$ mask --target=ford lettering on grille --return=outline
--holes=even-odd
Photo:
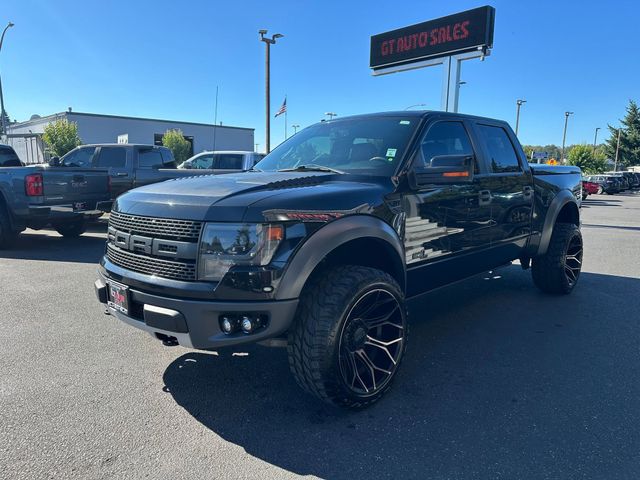
[[[198,248],[198,240],[202,222],[185,221],[126,215],[112,212],[108,229],[108,239],[107,258],[114,264],[132,271],[168,278],[180,280],[196,280],[196,263]]]

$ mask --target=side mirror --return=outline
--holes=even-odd
[[[409,181],[412,188],[418,188],[425,185],[432,184],[443,184],[466,183],[472,183],[475,158],[473,155],[442,155],[433,157],[426,165],[413,166],[409,174]]]
[[[60,158],[57,156],[53,156],[55,157],[51,157],[48,163],[50,167],[56,167],[61,165]]]

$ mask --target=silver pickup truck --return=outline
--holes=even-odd
[[[65,236],[80,236],[84,231],[88,220],[97,218],[103,213],[101,209],[109,206],[111,197],[110,179],[107,170],[76,168],[57,168],[44,165],[32,165],[30,166],[9,166],[0,168],[0,248],[8,247],[20,232],[28,228],[39,229],[50,226]],[[11,147],[1,145],[0,149],[6,156],[10,155]]]

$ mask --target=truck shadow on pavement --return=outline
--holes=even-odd
[[[638,471],[637,454],[640,447],[640,425],[637,345],[640,339],[638,323],[640,279],[585,273],[572,296],[547,296],[535,290],[528,273],[514,265],[428,294],[410,305],[412,331],[404,363],[392,389],[381,402],[362,412],[346,412],[326,407],[301,392],[290,375],[285,350],[248,346],[242,354],[223,351],[214,354],[191,352],[176,359],[164,372],[165,388],[181,407],[218,436],[245,449],[248,454],[295,474],[332,478],[522,478],[530,477],[569,478],[578,472],[588,478],[622,478]]]
[[[76,238],[65,238],[59,235],[55,231],[43,229],[38,231],[28,230],[19,235],[18,239],[12,247],[0,251],[0,259],[4,258],[61,262],[86,263],[98,263],[105,251],[106,233],[106,226],[98,225],[91,225],[86,233]]]

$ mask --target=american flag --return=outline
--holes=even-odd
[[[274,116],[274,118],[282,114],[286,113],[287,109],[286,102],[287,104],[286,96],[282,104],[282,105],[278,111]]]

